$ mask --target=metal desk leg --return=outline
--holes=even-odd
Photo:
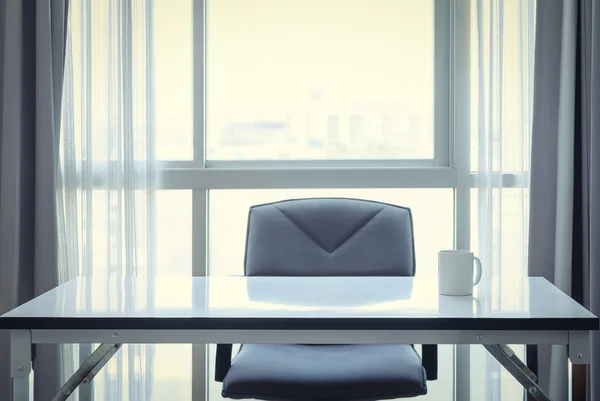
[[[23,378],[24,377],[14,378],[13,376],[13,401],[29,401],[30,394],[29,390],[30,388],[29,377]]]
[[[521,384],[528,393],[529,397],[537,401],[552,401],[548,395],[538,386],[536,375],[523,363],[509,346],[501,344],[494,345],[483,345],[493,357],[505,367],[510,374]]]
[[[65,401],[74,391],[80,384],[84,386],[89,386],[92,380],[102,368],[118,350],[121,346],[121,344],[101,344],[84,363],[62,387],[52,401]]]
[[[470,365],[471,345],[461,345],[455,345],[455,361],[456,365],[455,367],[456,371],[455,378],[455,399],[462,401],[471,401],[471,385],[470,387],[471,379],[471,369]]]
[[[573,364],[572,367],[572,388],[571,401],[587,401],[587,383],[588,365],[580,364]]]
[[[590,351],[591,335],[589,331],[570,331],[569,336],[568,355],[569,359],[572,364],[572,390],[571,397],[572,401],[587,401],[588,383],[587,384],[588,368],[590,361]]]
[[[29,330],[13,330],[11,333],[11,375],[13,383],[13,401],[29,401],[30,379],[30,375],[32,368],[32,354],[31,335]]]
[[[538,346],[530,344],[526,346],[526,365],[530,368],[532,372],[536,375],[538,374]],[[528,392],[527,401],[536,401]]]

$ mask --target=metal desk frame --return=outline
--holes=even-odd
[[[11,374],[13,381],[13,401],[29,401],[30,377],[32,369],[32,344],[94,343],[101,344],[75,374],[61,389],[53,400],[65,400],[79,386],[89,386],[93,378],[118,350],[121,344],[200,343],[291,343],[318,344],[388,344],[392,343],[411,344],[481,344],[522,384],[530,399],[538,401],[552,401],[538,386],[536,377],[506,344],[562,344],[568,346],[568,358],[574,366],[573,373],[575,382],[579,383],[577,387],[573,386],[572,401],[587,401],[586,380],[590,358],[590,331],[540,330],[495,330],[491,331],[453,330],[247,330],[240,329],[233,330],[126,330],[11,330]]]

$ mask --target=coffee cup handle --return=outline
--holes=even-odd
[[[482,273],[482,265],[480,260],[478,257],[474,256],[474,259],[476,267],[476,271],[475,278],[473,283],[473,287],[474,286],[478,285],[481,279]]]

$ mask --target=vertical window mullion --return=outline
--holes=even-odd
[[[470,74],[470,0],[455,0],[451,2],[451,24],[450,28],[452,43],[450,70],[450,127],[454,145],[453,164],[457,172],[457,186],[455,190],[455,249],[470,249]],[[455,345],[455,400],[470,401],[470,345]]]
[[[206,14],[206,0],[193,0],[193,7],[193,142],[194,146],[193,155],[193,168],[205,168],[206,164],[205,152],[206,132],[205,112],[206,108],[205,99],[206,76],[205,72]],[[207,236],[208,226],[208,189],[194,189],[192,193],[192,276],[206,276],[208,272],[208,240]],[[208,397],[208,348],[206,344],[193,344],[192,349],[192,401],[205,401]],[[207,302],[207,299],[198,299],[194,297],[194,303]]]
[[[434,166],[439,167],[445,167],[450,166],[450,146],[451,142],[450,109],[451,98],[450,95],[450,71],[452,40],[449,34],[451,27],[451,3],[447,0],[435,0],[434,9],[434,82]]]

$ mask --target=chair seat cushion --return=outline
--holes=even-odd
[[[411,345],[332,345],[244,344],[232,363],[223,383],[222,395],[227,398],[240,399],[252,398],[266,400],[286,401],[329,400],[375,400],[413,397],[426,394],[427,390],[425,373],[419,356]]]

